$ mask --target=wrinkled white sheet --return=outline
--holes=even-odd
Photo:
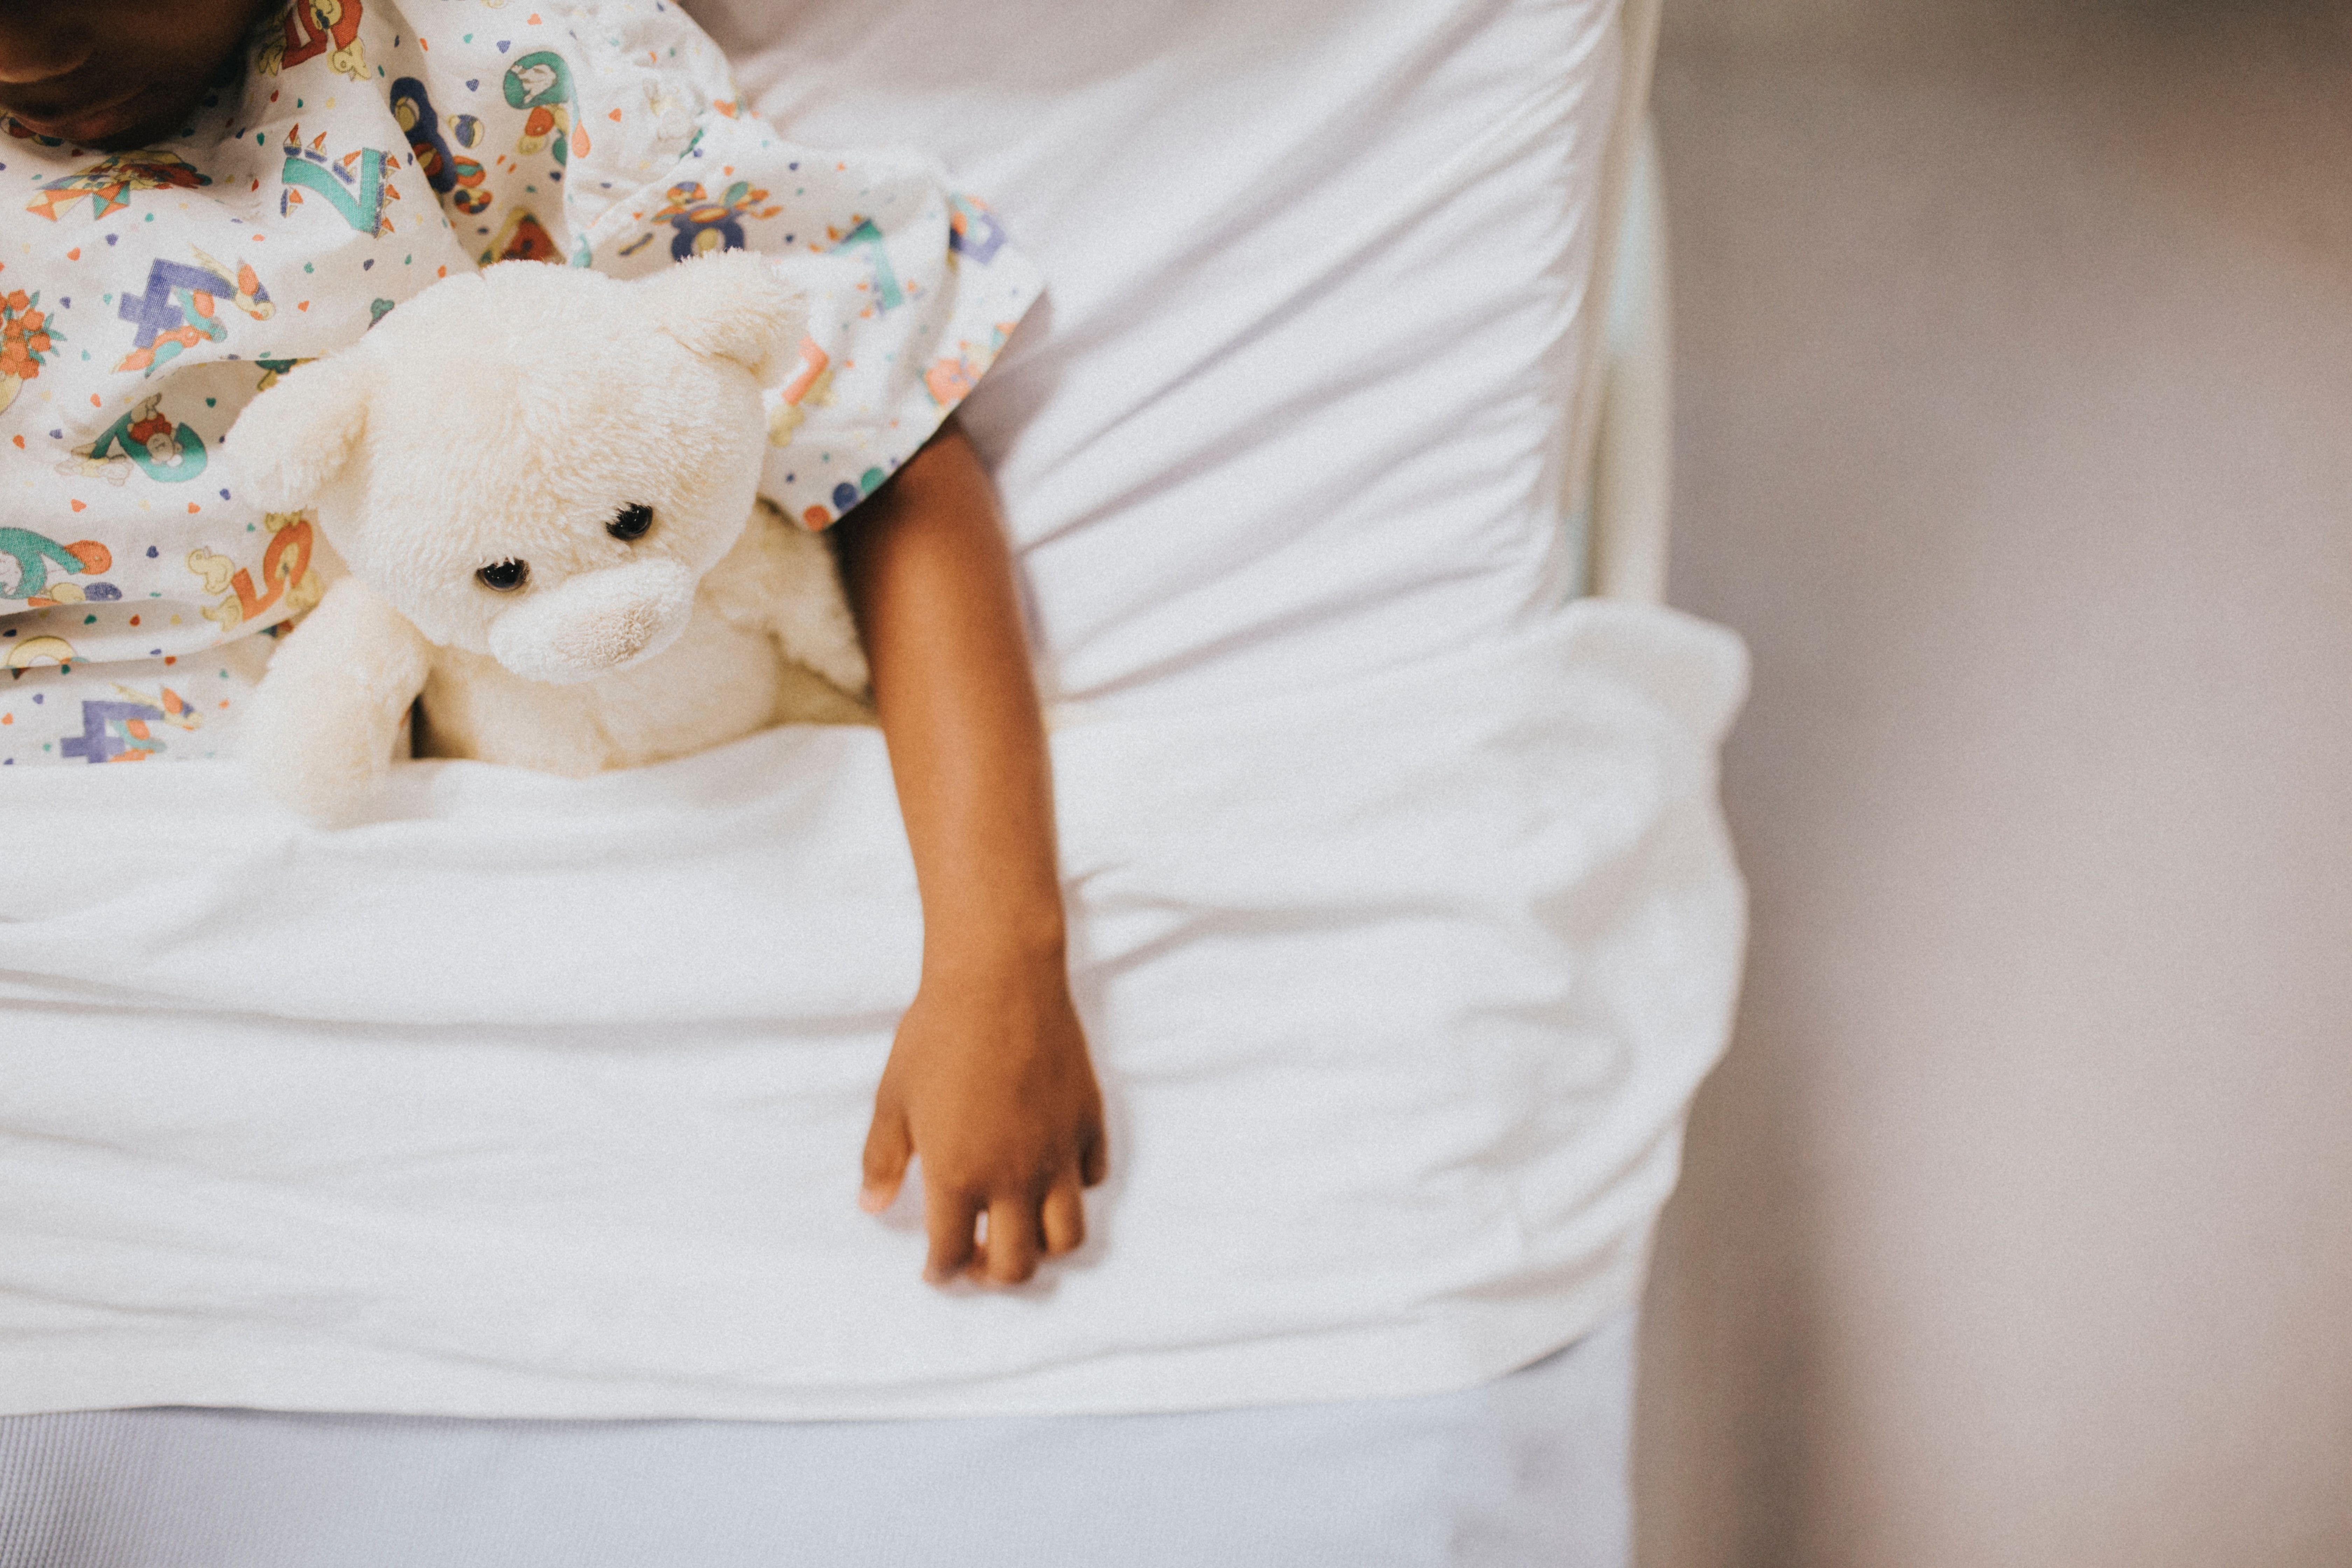
[[[1054,739],[1078,992],[1109,1095],[1115,1163],[1086,1253],[1045,1285],[1003,1298],[947,1298],[922,1287],[912,1199],[885,1226],[852,1205],[870,1093],[919,958],[911,874],[876,731],[778,731],[684,762],[576,782],[462,763],[409,766],[382,823],[321,834],[265,803],[229,763],[24,772],[6,780],[9,832],[65,857],[7,861],[0,909],[47,912],[0,927],[0,1411],[154,1403],[507,1415],[856,1415],[1182,1408],[1463,1387],[1563,1344],[1633,1296],[1651,1220],[1674,1180],[1682,1107],[1725,1037],[1743,910],[1715,798],[1715,751],[1745,668],[1735,638],[1668,611],[1580,600],[1538,634],[1336,687],[1201,713],[1072,724]]]

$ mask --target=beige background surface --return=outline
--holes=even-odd
[[[1702,1095],[1649,1301],[1639,1474],[1644,1568],[2342,1567],[2352,1563],[2352,5],[1966,0],[1669,0],[1656,95],[1675,251],[1678,343],[1675,602],[1741,628],[1756,652],[1755,698],[1727,754],[1727,795],[1754,890],[1755,933],[1743,1016],[1729,1059]]]

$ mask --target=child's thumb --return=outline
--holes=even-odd
[[[909,1131],[903,1113],[895,1106],[877,1105],[863,1153],[863,1186],[859,1198],[860,1207],[869,1213],[878,1213],[889,1207],[899,1192],[912,1152]]]

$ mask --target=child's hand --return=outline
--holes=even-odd
[[[993,1285],[1013,1285],[1031,1279],[1040,1258],[1070,1253],[1085,1239],[1082,1187],[1101,1182],[1108,1165],[1101,1099],[1059,956],[1051,960],[992,963],[925,978],[900,1025],[880,1084],[865,1154],[862,1206],[877,1213],[896,1199],[911,1153],[920,1155],[929,1253],[924,1277],[938,1285],[963,1273]],[[975,1219],[987,1215],[987,1240],[975,1242]]]

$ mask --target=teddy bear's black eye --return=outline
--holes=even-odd
[[[607,525],[607,531],[614,537],[625,541],[634,541],[645,535],[650,528],[653,521],[653,508],[644,503],[629,503],[621,509]]]
[[[523,584],[529,574],[528,563],[522,560],[509,559],[480,568],[476,574],[478,580],[489,588],[501,593],[513,592]]]

